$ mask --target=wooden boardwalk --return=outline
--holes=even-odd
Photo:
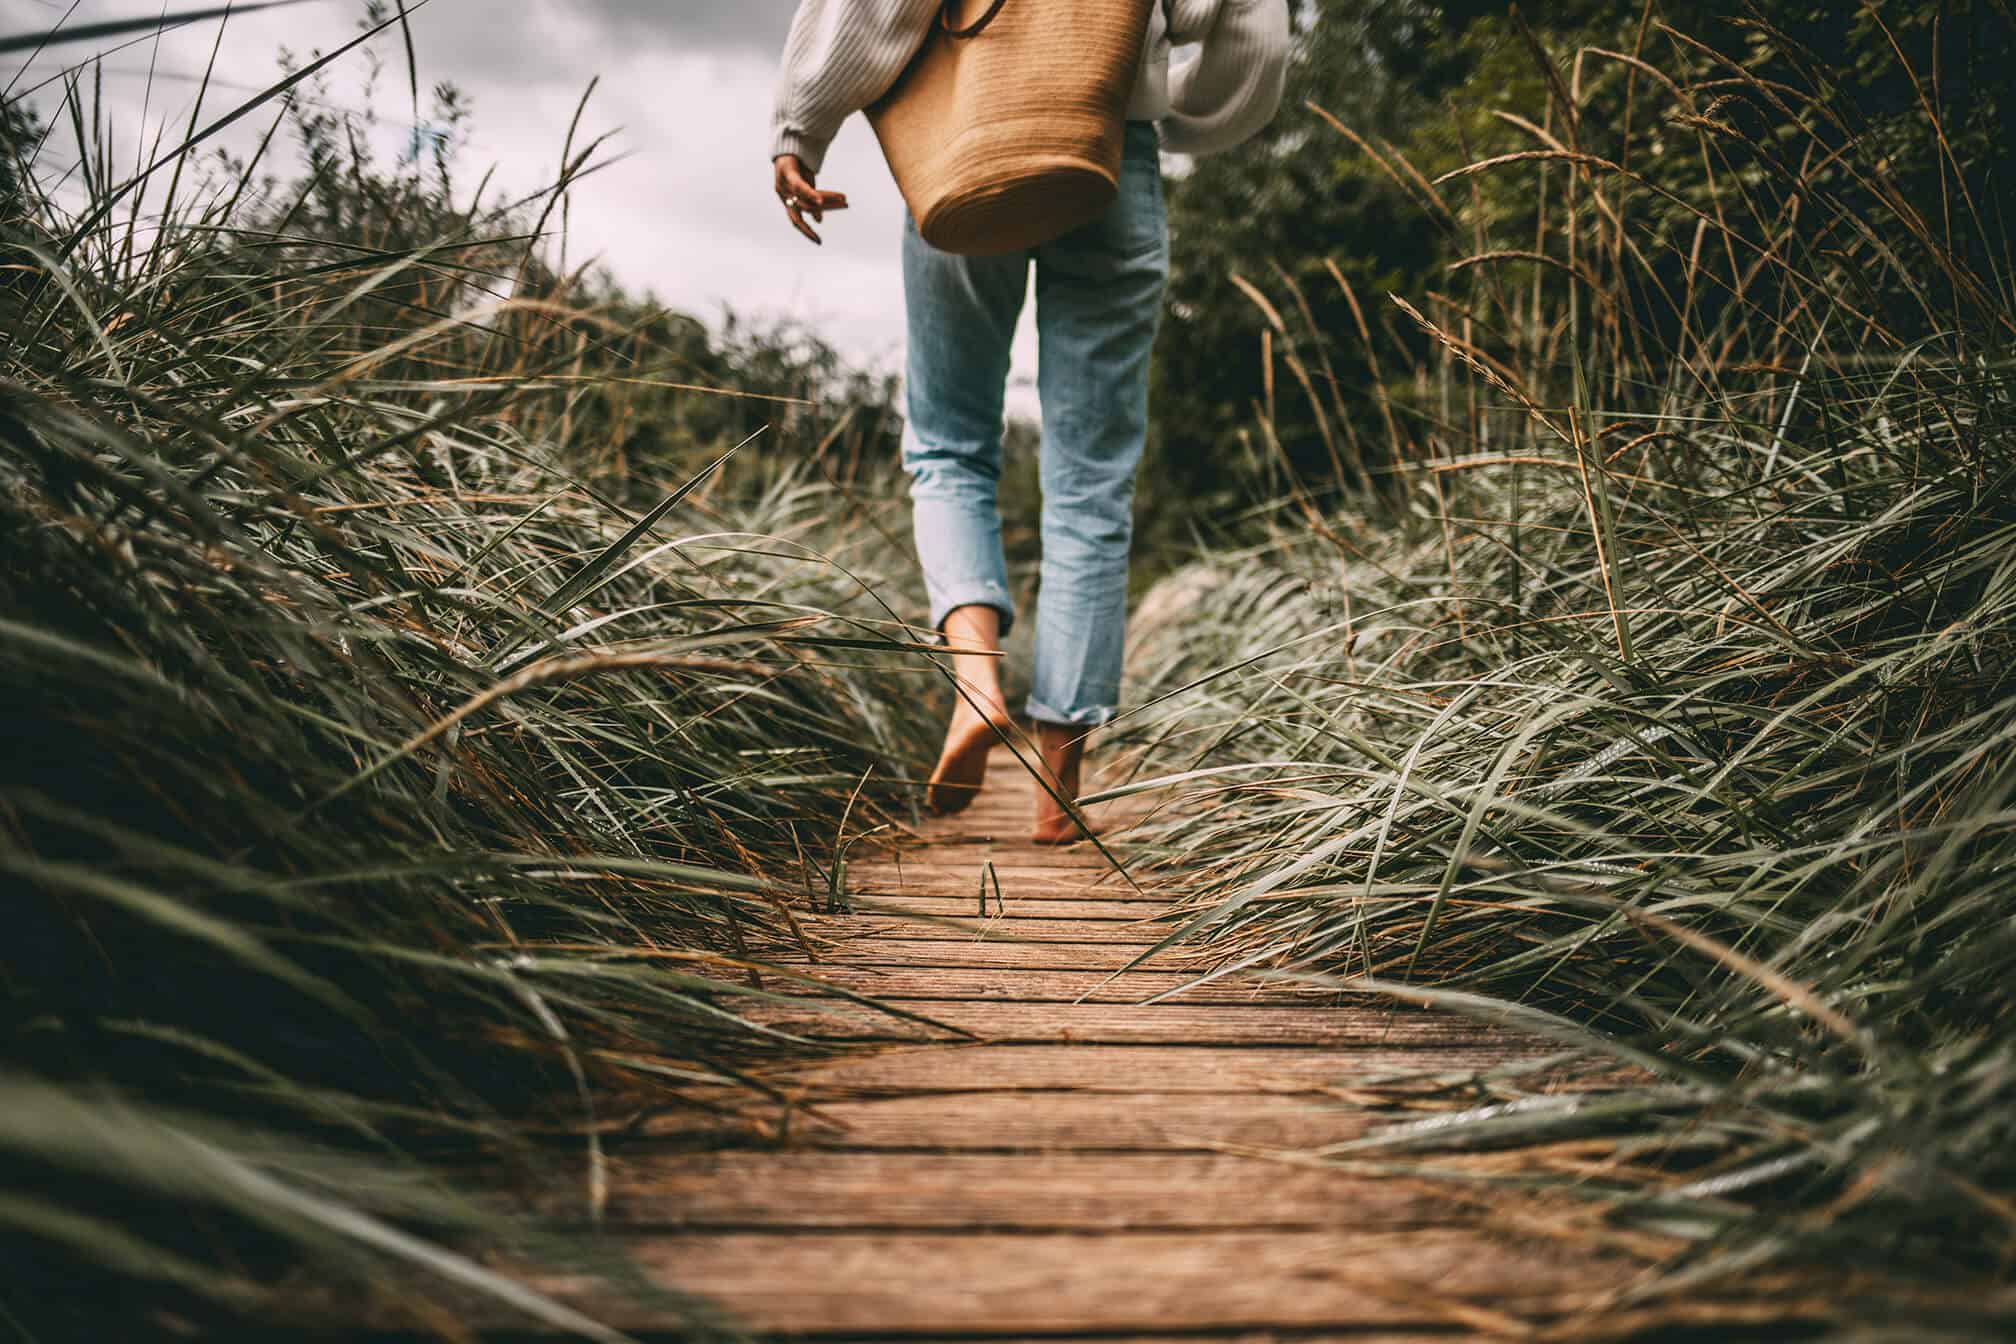
[[[759,1334],[857,1339],[1273,1338],[1403,1339],[1460,1337],[1547,1302],[1592,1272],[1541,1244],[1494,1237],[1450,1190],[1296,1162],[1293,1154],[1361,1134],[1369,1121],[1349,1100],[1353,1081],[1419,1067],[1461,1070],[1504,1058],[1519,1046],[1463,1020],[1226,981],[1157,1005],[1140,1002],[1185,983],[1179,967],[1114,972],[1155,941],[1168,894],[1131,890],[1090,845],[1050,852],[1028,845],[1028,781],[1005,753],[972,810],[935,826],[927,846],[849,867],[855,913],[806,921],[833,949],[810,973],[972,1034],[971,1041],[873,1013],[779,1009],[771,1019],[797,1030],[871,1045],[773,1078],[790,1100],[765,1117],[665,1119],[615,1151],[609,1219],[653,1278],[715,1302]],[[992,863],[1006,904],[977,920],[980,873]],[[671,1323],[622,1316],[613,1323],[649,1332]]]

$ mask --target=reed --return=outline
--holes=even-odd
[[[766,1096],[750,1065],[803,1045],[749,1020],[751,1001],[809,991],[761,971],[765,951],[803,939],[786,898],[818,884],[818,855],[895,815],[917,739],[916,686],[937,673],[874,591],[896,554],[885,524],[805,465],[786,470],[734,455],[764,429],[715,440],[711,465],[660,483],[649,459],[584,477],[642,385],[665,406],[712,398],[658,341],[666,317],[606,302],[559,264],[553,226],[595,146],[574,141],[561,180],[527,200],[473,205],[439,163],[325,164],[297,184],[261,189],[270,148],[313,70],[292,72],[230,114],[268,125],[260,155],[206,172],[213,118],[129,172],[101,128],[86,67],[66,78],[49,128],[8,104],[0,248],[0,850],[10,909],[0,971],[0,1318],[36,1338],[131,1338],[140,1329],[198,1330],[361,1294],[381,1321],[453,1329],[426,1301],[450,1289],[539,1327],[609,1338],[596,1324],[514,1285],[475,1250],[571,1266],[595,1255],[478,1197],[500,1180],[570,1185],[575,1225],[597,1216],[607,1186],[600,1134],[668,1100],[667,1080],[705,1083],[714,1105]],[[804,432],[809,407],[772,397],[750,404]]]
[[[1432,1171],[1520,1192],[1571,1190],[1589,1211],[1552,1232],[1652,1268],[1608,1296],[1561,1304],[1545,1338],[1613,1337],[1662,1325],[1749,1330],[1771,1320],[1973,1338],[2008,1329],[2016,1037],[2009,967],[2016,896],[2016,458],[2010,358],[2016,303],[2003,228],[2009,189],[1956,152],[1934,74],[1888,48],[1924,97],[1908,118],[1872,120],[1775,32],[1766,55],[1722,55],[1649,14],[1641,49],[1541,53],[1551,104],[1504,115],[1521,138],[1433,181],[1388,162],[1450,227],[1447,291],[1392,296],[1421,343],[1384,421],[1393,504],[1340,479],[1341,511],[1289,494],[1266,533],[1205,555],[1168,582],[1183,619],[1143,623],[1127,737],[1150,763],[1116,794],[1183,780],[1189,797],[1160,840],[1201,875],[1203,894],[1173,938],[1215,952],[1219,974],[1258,973],[1475,1013],[1558,1041],[1551,1067],[1415,1085],[1383,1132],[1296,1159]],[[1273,335],[1344,362],[1356,334],[1297,328],[1295,294],[1251,277]],[[1552,190],[1538,237],[1494,238],[1488,193],[1530,192],[1537,180]],[[1635,116],[1578,115],[1628,76]],[[1915,165],[1935,196],[1904,189],[1898,146],[1943,157]]]

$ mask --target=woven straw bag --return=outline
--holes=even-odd
[[[866,113],[923,239],[940,250],[967,255],[1012,252],[1046,242],[1096,218],[1115,199],[1122,157],[1125,110],[1136,80],[1154,0],[945,0],[939,19],[901,78]]]

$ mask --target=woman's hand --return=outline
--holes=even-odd
[[[776,192],[793,226],[810,241],[818,245],[823,241],[804,218],[808,213],[814,222],[823,222],[824,213],[829,210],[844,210],[849,206],[844,193],[822,191],[817,188],[813,174],[805,170],[797,155],[785,154],[774,159],[774,183]]]

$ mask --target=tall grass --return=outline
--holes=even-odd
[[[259,155],[206,174],[202,135],[123,176],[80,71],[46,134],[12,112],[0,259],[0,720],[0,861],[10,897],[0,963],[0,1319],[35,1337],[116,1337],[273,1314],[307,1281],[323,1296],[429,1278],[488,1295],[553,1327],[608,1333],[515,1287],[458,1248],[468,1239],[548,1257],[577,1252],[499,1218],[447,1173],[480,1159],[488,1173],[572,1181],[591,1220],[605,1192],[598,1134],[665,1100],[668,1079],[747,1084],[739,1062],[795,1044],[744,1019],[747,996],[795,992],[759,963],[801,933],[779,892],[818,885],[820,855],[891,816],[909,760],[917,679],[936,675],[875,593],[891,544],[814,476],[733,458],[667,483],[634,463],[616,499],[569,473],[612,422],[597,385],[697,398],[650,361],[653,318],[589,306],[550,243],[569,185],[595,162],[577,138],[561,181],[525,201],[475,205],[427,162],[314,164],[305,182],[261,189],[291,79],[248,104],[269,126]],[[352,198],[314,220],[307,205],[346,169]],[[390,1305],[425,1327],[424,1293]]]
[[[1382,388],[1398,504],[1325,511],[1288,481],[1270,530],[1178,573],[1151,602],[1131,664],[1141,702],[1129,729],[1160,781],[1187,778],[1191,804],[1165,832],[1171,851],[1202,870],[1202,897],[1177,937],[1216,951],[1223,965],[1474,1012],[1557,1040],[1580,1084],[1564,1090],[1516,1070],[1404,1098],[1445,1112],[1312,1155],[1384,1171],[1396,1163],[1584,1197],[1588,1214],[1555,1229],[1657,1267],[1620,1290],[1563,1306],[1547,1337],[1614,1335],[1655,1322],[1809,1319],[1843,1332],[1903,1325],[1914,1337],[1998,1335],[2016,1315],[2009,1275],[2016,1109],[2016,526],[2015,275],[2006,244],[2008,189],[1950,153],[1933,71],[1911,68],[1924,100],[1904,121],[1864,119],[1776,33],[1770,59],[1738,62],[1652,22],[1637,53],[1583,50],[1547,63],[1554,102],[1505,117],[1522,138],[1433,184],[1362,140],[1448,224],[1450,292],[1392,296],[1424,341],[1414,377]],[[1254,284],[1260,318],[1312,368],[1333,358],[1346,378],[1357,333],[1297,328],[1293,293]],[[1538,237],[1494,238],[1474,181],[1506,174],[1551,193]],[[1590,88],[1630,78],[1638,116],[1621,124],[1577,120]],[[1929,145],[1938,199],[1902,191],[1896,146]]]

